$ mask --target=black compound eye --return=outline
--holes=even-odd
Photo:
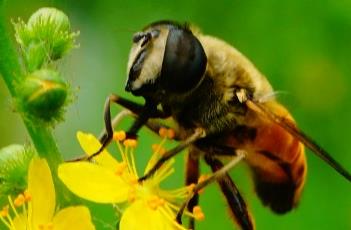
[[[160,78],[162,86],[168,91],[178,93],[185,93],[197,86],[203,77],[205,70],[206,70],[207,58],[202,46],[198,39],[189,31],[181,28],[171,28],[168,35],[165,50]]]

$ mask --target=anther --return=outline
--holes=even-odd
[[[135,189],[131,189],[128,194],[128,202],[132,203],[133,202],[135,201],[136,197],[136,193]]]
[[[114,140],[117,141],[122,141],[126,139],[126,133],[123,131],[116,131],[118,132],[114,132],[113,137]]]
[[[22,205],[25,203],[26,199],[25,201],[25,196],[23,194],[19,194],[15,199],[14,201],[14,205],[17,207],[23,206]]]
[[[127,147],[135,148],[137,145],[137,141],[133,139],[128,139],[124,140],[123,144]]]
[[[120,162],[122,163],[118,163],[117,166],[115,174],[118,176],[121,176],[126,168],[127,168],[127,164],[124,162]]]
[[[158,144],[153,144],[152,146],[152,150],[154,153],[157,152],[161,155],[163,155],[166,151],[167,150]]]
[[[204,220],[205,216],[200,206],[194,206],[193,210],[193,214],[196,220]]]
[[[162,127],[159,129],[159,135],[163,138],[167,137],[168,135],[168,130],[166,128]]]
[[[8,216],[9,212],[9,205],[5,205],[7,206],[4,206],[0,212],[0,216],[3,217],[4,217]]]
[[[29,193],[28,190],[25,190],[23,194],[26,202],[27,202],[31,201],[32,197]]]
[[[172,129],[168,129],[167,132],[167,136],[169,139],[173,139],[175,136],[175,131]]]

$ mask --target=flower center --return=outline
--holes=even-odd
[[[14,223],[14,219],[16,218],[20,218],[17,208],[18,209],[22,207],[22,215],[23,213],[26,218],[27,214],[28,206],[32,198],[28,191],[24,191],[24,193],[23,194],[19,194],[14,200],[9,196],[8,195],[8,200],[9,204],[4,206],[1,210],[0,213],[0,219],[7,228],[16,230],[16,227]],[[26,226],[29,222],[27,221]]]

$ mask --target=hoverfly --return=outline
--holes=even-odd
[[[304,148],[307,147],[349,181],[351,181],[351,175],[323,149],[297,128],[296,123],[285,107],[275,100],[273,89],[268,81],[243,54],[222,40],[201,33],[192,29],[188,26],[169,21],[159,21],[149,25],[134,35],[128,63],[128,77],[125,90],[136,96],[142,96],[145,100],[145,105],[140,105],[116,95],[109,96],[105,105],[105,117],[106,133],[101,139],[103,144],[100,150],[90,157],[97,155],[111,141],[113,133],[111,122],[110,106],[111,102],[119,104],[136,114],[137,118],[128,133],[129,137],[136,137],[137,131],[145,124],[152,130],[157,132],[162,125],[151,118],[165,119],[171,117],[178,125],[176,137],[181,141],[180,145],[165,153],[162,158],[140,181],[147,179],[167,160],[185,148],[189,147],[186,165],[186,184],[197,183],[199,175],[199,157],[203,158],[215,174],[225,167],[221,159],[225,156],[236,156],[238,149],[246,152],[245,160],[252,170],[256,193],[263,203],[276,213],[285,213],[293,209],[298,203],[305,181],[307,167]],[[254,229],[254,225],[245,203],[232,179],[225,171],[223,174],[216,179],[224,195],[237,224],[244,230]],[[199,200],[196,194],[186,206],[190,211]],[[193,220],[190,227],[194,228]]]

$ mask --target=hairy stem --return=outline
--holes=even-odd
[[[8,88],[13,99],[15,100],[17,95],[16,88],[24,79],[24,70],[20,63],[20,59],[11,41],[10,34],[7,30],[6,25],[6,19],[4,11],[4,1],[0,0],[0,73],[6,84]],[[57,171],[58,164],[62,162],[62,158],[50,129],[50,128],[40,123],[31,121],[30,119],[26,118],[21,114],[23,120],[28,132],[37,151],[40,157],[46,158],[51,169],[53,173],[54,180],[57,182],[58,180],[56,171]]]

